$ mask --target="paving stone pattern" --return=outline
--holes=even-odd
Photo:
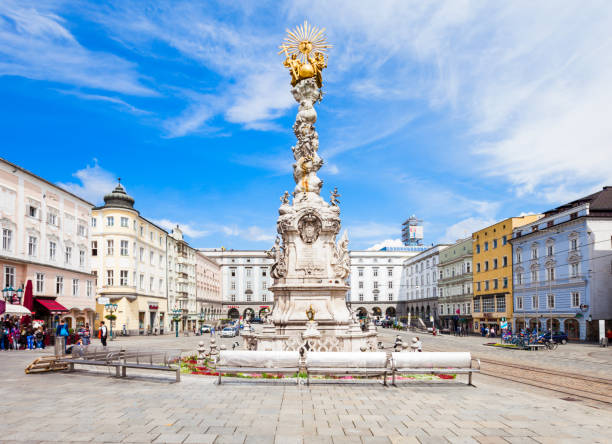
[[[0,370],[3,376],[2,395],[4,409],[0,417],[1,442],[99,442],[208,443],[478,443],[579,443],[612,442],[612,411],[561,400],[517,384],[500,384],[498,379],[475,375],[476,388],[452,381],[436,383],[407,383],[397,388],[386,388],[378,383],[317,383],[310,387],[283,382],[231,380],[221,386],[215,385],[214,378],[186,375],[181,383],[173,383],[170,375],[156,373],[119,380],[101,371],[24,375],[23,368],[38,354],[31,352],[0,353]]]

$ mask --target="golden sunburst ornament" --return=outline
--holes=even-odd
[[[314,52],[324,53],[333,45],[327,44],[327,39],[324,33],[325,28],[320,29],[311,25],[305,20],[303,25],[299,25],[293,30],[286,29],[287,34],[278,54],[285,53],[288,57],[295,54],[301,63],[307,63],[309,53]]]
[[[283,43],[280,47],[279,54],[284,53],[286,58],[283,63],[285,67],[289,68],[292,80],[291,83],[294,87],[301,80],[314,77],[318,86],[322,87],[322,70],[327,67],[327,61],[325,57],[325,53],[331,46],[327,41],[324,33],[325,29],[320,29],[311,25],[305,20],[304,24],[298,26],[292,31],[287,28],[287,35]]]

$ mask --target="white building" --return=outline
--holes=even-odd
[[[270,271],[273,261],[263,250],[235,250],[213,249],[203,249],[199,251],[207,257],[214,259],[219,265],[221,269],[222,306],[223,316],[230,318],[249,317],[259,317],[273,309],[273,293],[268,289],[272,284],[272,279],[270,275]]]
[[[196,251],[196,296],[198,311],[198,315],[206,321],[218,319],[222,317],[222,293],[221,268],[219,264],[213,259],[204,255],[200,251]]]
[[[97,278],[97,292],[103,302],[107,300],[118,305],[114,325],[117,330],[123,330],[123,325],[129,334],[161,333],[168,332],[169,321],[167,301],[166,258],[167,232],[143,217],[134,207],[134,199],[128,195],[122,185],[118,184],[112,192],[104,196],[105,205],[94,208],[91,220],[92,232],[91,250],[92,268]],[[103,320],[110,313],[105,311],[103,303],[98,305],[99,320]]]
[[[350,290],[347,298],[352,310],[357,310],[361,317],[368,316],[378,319],[386,317],[393,318],[405,315],[406,311],[406,301],[405,294],[402,290],[404,268],[403,265],[406,259],[414,256],[427,247],[417,246],[398,248],[387,248],[375,251],[370,250],[362,251],[352,250],[349,254],[351,259]]]
[[[13,288],[15,295],[21,296],[23,302],[23,291],[28,281],[32,282],[36,319],[43,319],[50,328],[60,319],[65,319],[71,329],[88,324],[92,325],[95,315],[95,297],[93,285],[94,278],[90,273],[88,246],[90,239],[88,224],[91,214],[92,204],[72,194],[8,161],[0,159],[0,229],[2,237],[0,248],[0,262],[3,289]]]
[[[404,261],[405,273],[404,271],[405,280],[404,285],[407,303],[407,309],[413,319],[417,317],[426,322],[431,320],[430,316],[437,320],[438,281],[440,277],[439,265],[439,256],[440,252],[449,246],[445,244],[438,244]]]

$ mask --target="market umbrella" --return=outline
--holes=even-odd
[[[22,305],[28,309],[28,310],[33,311],[34,304],[33,297],[33,288],[32,281],[28,280],[26,284],[25,293]]]
[[[22,316],[26,316],[31,315],[31,313],[28,309],[21,305],[7,303],[5,306],[5,314],[12,315]]]

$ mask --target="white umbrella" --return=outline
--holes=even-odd
[[[18,305],[7,303],[5,307],[5,310],[3,314],[24,316],[25,315],[31,315],[31,311],[29,310],[25,307],[21,305]]]

